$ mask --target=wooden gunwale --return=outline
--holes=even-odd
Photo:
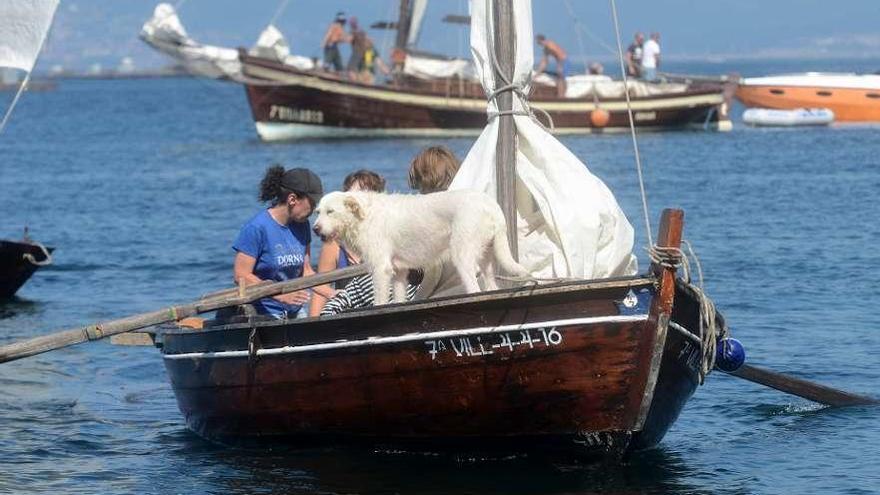
[[[275,320],[230,324],[197,330],[185,328],[163,330],[164,335],[202,335],[213,332],[222,333],[231,330],[258,328],[267,330],[278,327],[297,329],[316,323],[321,323],[328,326],[366,319],[375,319],[392,320],[411,313],[436,313],[440,311],[447,311],[457,306],[461,307],[472,305],[488,308],[495,306],[507,306],[514,307],[520,301],[528,299],[537,301],[543,298],[563,298],[563,300],[572,300],[579,297],[581,293],[590,293],[594,299],[608,298],[610,294],[625,294],[626,290],[655,286],[658,280],[653,277],[636,276],[585,281],[581,280],[500,290],[471,295],[455,296],[366,308],[329,316],[305,318],[292,320]],[[334,341],[341,335],[335,334],[323,334],[321,339],[314,335],[304,335],[301,343]],[[386,331],[383,336],[397,335],[395,333]],[[373,331],[370,336],[375,336],[377,332]]]

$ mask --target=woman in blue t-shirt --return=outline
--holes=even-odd
[[[310,261],[310,251],[311,231],[308,218],[324,193],[320,178],[308,169],[298,168],[286,170],[279,164],[268,168],[260,186],[259,201],[269,202],[270,206],[252,217],[242,228],[233,246],[236,253],[234,264],[234,279],[236,283],[255,284],[264,280],[283,281],[314,274]],[[309,290],[295,292],[262,299],[254,303],[257,312],[279,318],[295,318],[309,299]],[[333,293],[329,292],[325,297],[332,297]]]

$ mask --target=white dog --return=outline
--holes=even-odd
[[[498,204],[488,195],[475,191],[459,190],[420,195],[386,194],[367,192],[332,192],[323,197],[316,210],[318,214],[313,231],[324,239],[337,239],[349,249],[361,255],[372,267],[375,303],[387,304],[392,280],[394,301],[401,302],[405,299],[408,269],[424,269],[448,260],[453,264],[468,293],[480,292],[476,274],[480,271],[486,290],[497,289],[494,278],[496,265],[506,273],[520,277],[529,277],[529,272],[513,259],[507,240],[505,219]]]

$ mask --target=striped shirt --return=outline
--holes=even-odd
[[[350,310],[374,306],[374,299],[373,280],[371,274],[366,274],[352,279],[348,284],[326,303],[320,313],[321,316],[335,315]],[[418,284],[407,284],[406,295],[406,301],[412,300],[419,286]]]

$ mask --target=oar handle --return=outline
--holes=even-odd
[[[836,389],[802,379],[750,365],[744,364],[738,370],[728,373],[734,376],[766,386],[813,401],[835,407],[858,405],[871,405],[880,404],[878,400],[868,397],[858,395]]]
[[[267,297],[301,290],[368,273],[370,268],[365,263],[332,271],[286,281],[248,286],[241,297],[237,289],[221,291],[218,295],[187,304],[173,306],[160,310],[83,327],[66,330],[51,334],[33,338],[0,347],[0,363],[11,361],[65,347],[167,322],[175,321],[190,316],[226,307],[244,304]]]

